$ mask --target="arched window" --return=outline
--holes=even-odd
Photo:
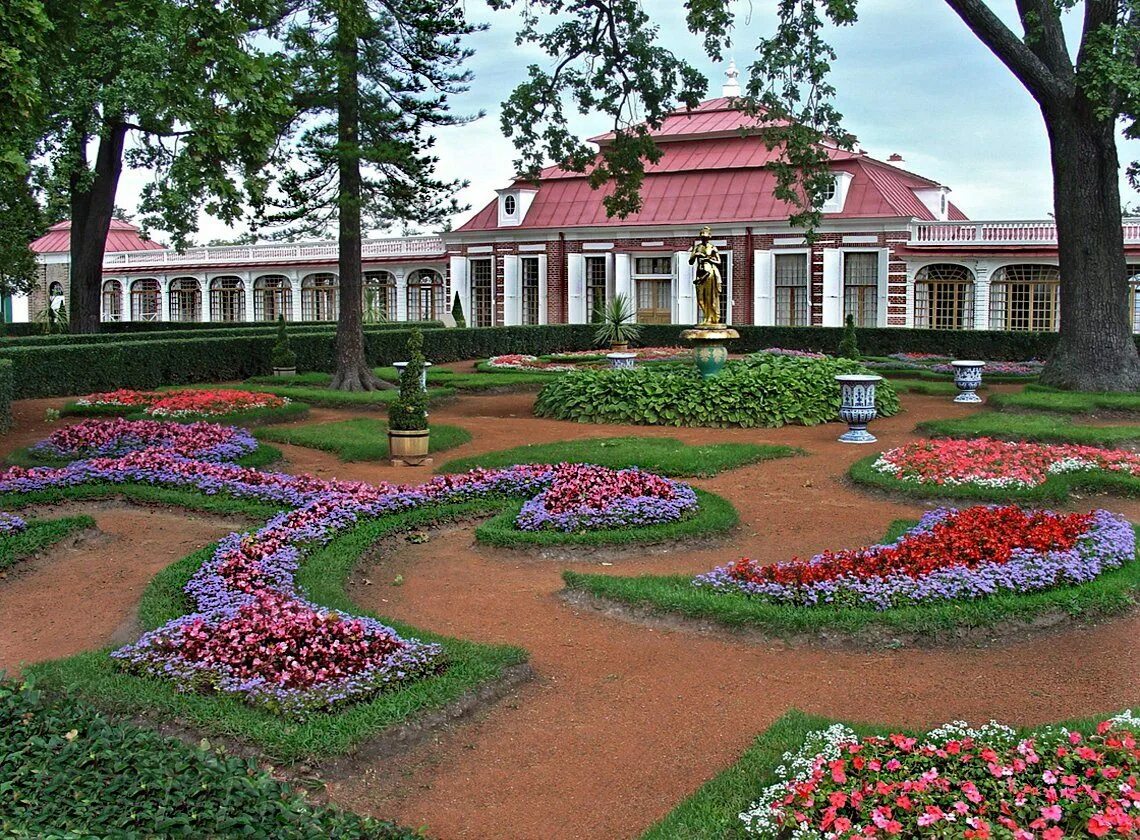
[[[201,320],[202,300],[201,284],[196,278],[188,277],[177,278],[170,282],[168,291],[170,312],[170,320],[177,322],[197,322]]]
[[[447,296],[443,278],[438,272],[430,269],[419,269],[408,276],[407,293],[407,320],[414,321],[439,320],[443,316],[447,302]]]
[[[915,276],[914,325],[918,328],[943,329],[969,329],[973,328],[974,304],[974,275],[968,268],[955,264],[934,264],[920,269]]]
[[[1140,333],[1140,264],[1128,264],[1127,269],[1129,292],[1129,305],[1130,319],[1134,333]]]
[[[339,288],[337,275],[330,273],[309,274],[302,280],[301,295],[302,321],[328,321],[337,319],[337,299]]]
[[[131,285],[131,321],[159,321],[161,317],[160,285],[157,279],[147,279],[134,280]]]
[[[397,315],[397,288],[395,276],[390,272],[384,270],[364,273],[363,298],[363,318],[365,322],[374,323],[395,320]]]
[[[123,314],[122,282],[112,279],[104,281],[102,285],[102,320],[106,322],[116,322],[122,320]]]
[[[223,322],[228,323],[244,321],[246,316],[245,309],[245,291],[243,279],[235,276],[214,277],[210,282],[210,320],[214,322]]]
[[[254,283],[254,321],[276,321],[282,314],[286,320],[292,320],[292,296],[291,283],[287,277],[280,275],[266,275],[256,279]]]
[[[990,290],[990,328],[994,330],[1035,331],[1057,331],[1059,324],[1059,271],[1057,266],[1041,264],[1017,264],[1002,267],[992,274]]]

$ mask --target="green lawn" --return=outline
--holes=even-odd
[[[251,380],[241,385],[216,385],[203,387],[236,389],[270,393],[306,403],[309,405],[334,408],[385,408],[398,396],[398,390],[394,389],[356,392],[333,390],[313,382],[283,385],[256,383]],[[454,389],[429,387],[428,394],[429,400],[437,400],[455,395]],[[330,379],[327,374],[305,374],[301,376],[313,378],[323,377],[325,385]]]
[[[892,377],[887,377],[898,393],[912,393],[933,396],[951,396],[958,393],[956,386],[951,382],[904,378],[896,379]]]
[[[450,389],[472,391],[491,389],[538,386],[548,381],[550,374],[522,371],[490,369],[485,372],[461,372],[442,368],[428,370],[427,380],[429,385]],[[291,388],[300,387],[326,388],[331,381],[331,375],[326,373],[310,372],[290,377],[258,376],[249,378],[246,382],[248,386],[258,386],[255,390],[265,390],[259,386],[285,387]],[[373,370],[381,380],[393,383],[398,383],[398,375],[395,367],[377,367]]]
[[[337,454],[342,461],[360,461],[383,460],[389,457],[386,421],[366,417],[342,421],[306,424],[298,426],[258,429],[257,438],[323,450]],[[471,434],[460,427],[445,425],[432,425],[429,444],[432,452],[444,451],[471,441]]]
[[[1066,443],[1110,447],[1140,440],[1140,426],[1134,425],[1103,427],[1096,427],[1076,424],[1070,418],[1038,414],[1003,412],[983,412],[955,419],[926,421],[917,425],[916,431],[934,437],[966,438],[983,437],[1007,440],[1021,440],[1048,443]]]
[[[672,438],[630,437],[584,439],[542,444],[531,444],[450,461],[439,467],[435,472],[444,473],[464,472],[476,467],[497,468],[520,464],[590,463],[617,469],[635,466],[660,475],[675,477],[710,477],[724,471],[760,461],[802,454],[800,450],[788,446],[740,443],[727,443],[692,446]]]
[[[4,570],[22,560],[53,545],[82,530],[95,527],[95,521],[89,516],[77,516],[47,520],[28,520],[26,529],[22,532],[10,535],[0,536],[0,570]]]
[[[1054,412],[1068,414],[1085,414],[1105,411],[1140,414],[1140,393],[1128,392],[1083,392],[1063,391],[1032,383],[1019,392],[993,395],[990,399],[991,406],[1002,409]]]
[[[1023,594],[1001,594],[974,600],[924,604],[879,611],[868,608],[822,606],[814,607],[774,604],[740,593],[722,593],[692,585],[692,576],[669,575],[620,576],[563,572],[567,587],[604,599],[656,612],[716,623],[730,629],[754,630],[779,637],[836,632],[854,636],[871,631],[883,637],[894,634],[930,639],[951,638],[958,629],[988,627],[1008,620],[1027,621],[1046,613],[1062,612],[1075,617],[1090,618],[1119,614],[1135,607],[1140,596],[1140,559],[1122,568],[1109,571],[1088,583]],[[915,522],[895,522],[883,541],[893,541]]]
[[[791,710],[780,717],[757,738],[736,763],[710,780],[645,833],[641,840],[745,840],[746,836],[738,814],[750,808],[765,788],[780,780],[775,769],[785,762],[785,753],[795,753],[800,749],[809,733],[825,729],[838,721]],[[893,733],[922,734],[904,728],[841,721],[860,737],[883,736]],[[1091,734],[1099,722],[1116,713],[1057,723],[1070,730]],[[1023,727],[1020,732],[1028,737],[1033,729]]]

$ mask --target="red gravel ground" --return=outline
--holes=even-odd
[[[919,727],[958,717],[1029,724],[1123,708],[1140,700],[1140,670],[1134,667],[1140,618],[1132,616],[1095,628],[1073,629],[1024,642],[983,648],[850,652],[794,649],[633,625],[560,601],[562,568],[599,569],[598,561],[565,563],[474,546],[470,526],[436,532],[426,544],[405,543],[379,566],[359,572],[352,594],[362,606],[421,627],[480,641],[513,643],[528,649],[538,677],[470,723],[456,725],[397,758],[330,784],[331,798],[345,807],[412,825],[425,825],[438,838],[634,838],[707,779],[736,759],[758,732],[791,707],[836,717]],[[722,547],[612,557],[607,574],[698,572],[743,555],[772,560],[872,542],[897,518],[917,518],[923,507],[855,490],[842,479],[849,463],[876,450],[838,444],[839,425],[771,430],[703,430],[583,426],[531,418],[532,394],[464,398],[433,413],[433,421],[466,427],[475,440],[441,457],[457,457],[534,442],[628,434],[671,436],[689,442],[751,441],[798,445],[810,454],[735,470],[696,484],[728,497],[740,511],[743,527]],[[181,514],[92,510],[101,528],[145,549],[89,551],[83,559],[85,575],[96,587],[76,586],[51,563],[14,582],[0,583],[0,666],[64,654],[106,642],[155,570],[219,534],[216,523]],[[287,469],[364,480],[422,481],[431,468],[394,469],[380,464],[342,464],[326,453],[286,445]],[[884,449],[911,439],[915,422],[963,412],[946,398],[903,396],[904,414],[872,424]],[[18,405],[19,428],[4,441],[11,449],[44,436],[43,407],[60,401],[36,401]],[[1140,502],[1103,497],[1094,502],[1140,521]],[[59,644],[57,627],[93,624]],[[352,417],[352,412],[316,411],[308,421]],[[19,598],[8,594],[14,586],[26,587]],[[388,585],[400,573],[403,586]]]

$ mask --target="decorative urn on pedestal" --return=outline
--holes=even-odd
[[[954,399],[954,403],[969,404],[978,404],[984,402],[975,392],[981,386],[982,378],[982,371],[987,362],[978,360],[955,360],[950,363],[954,369],[954,382],[960,392]]]
[[[693,344],[694,360],[702,378],[710,378],[720,373],[728,358],[727,341],[739,338],[739,333],[721,321],[720,298],[722,290],[721,259],[717,248],[711,241],[712,230],[708,225],[699,231],[699,238],[692,246],[689,253],[689,264],[694,266],[694,283],[701,320],[695,327],[682,331],[681,337]]]
[[[426,393],[427,387],[427,369],[433,366],[433,363],[424,360],[421,372],[421,376],[420,381],[421,387]],[[405,360],[400,362],[394,362],[393,365],[397,372],[398,378],[402,378],[403,371],[409,363]]]
[[[636,352],[611,352],[606,355],[612,369],[633,369],[635,366],[635,361],[637,356]]]
[[[882,380],[882,376],[862,374],[836,375],[841,389],[841,406],[839,412],[839,418],[848,424],[848,431],[838,438],[839,442],[860,444],[876,442],[876,438],[867,431],[867,424],[877,416],[875,402],[876,384]]]

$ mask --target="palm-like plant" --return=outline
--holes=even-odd
[[[642,327],[634,321],[636,314],[631,306],[628,298],[622,294],[617,294],[601,310],[601,318],[595,332],[595,342],[600,345],[626,345],[639,339]]]

